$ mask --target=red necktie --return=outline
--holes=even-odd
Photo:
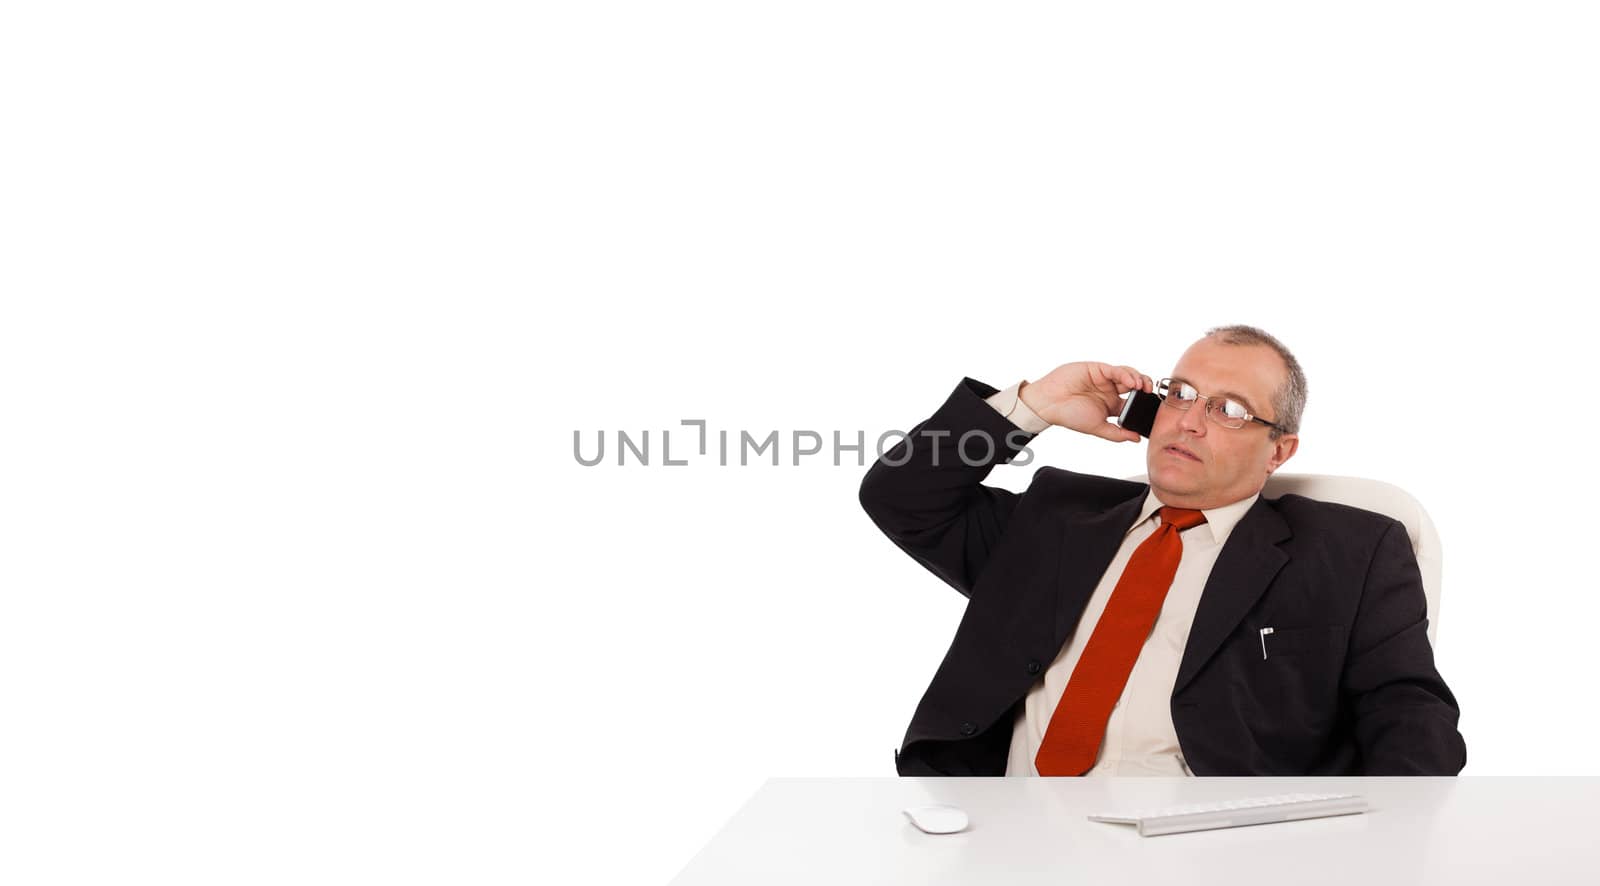
[[[1040,776],[1080,776],[1095,765],[1111,712],[1152,629],[1181,559],[1182,543],[1178,532],[1206,522],[1202,511],[1165,507],[1159,509],[1160,527],[1134,551],[1108,601],[1056,707],[1034,763]]]

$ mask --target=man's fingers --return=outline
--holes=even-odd
[[[1153,386],[1150,377],[1143,374],[1133,367],[1129,366],[1118,366],[1113,368],[1118,388],[1118,393],[1122,394],[1136,390],[1153,391]]]

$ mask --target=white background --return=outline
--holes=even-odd
[[[1446,546],[1439,666],[1461,702],[1471,774],[1600,774],[1593,747],[1595,443],[1588,305],[1600,283],[1596,23],[1586,4],[960,4],[843,3],[13,4],[0,21],[0,389],[4,419],[0,538],[0,875],[12,882],[666,882],[768,776],[892,776],[892,753],[959,620],[963,599],[879,536],[855,501],[862,464],[833,465],[831,435],[910,428],[967,374],[1000,387],[1079,358],[1130,364],[1157,376],[1209,325],[1256,323],[1295,348],[1311,379],[1301,450],[1287,469],[1372,476],[1401,484],[1429,506]],[[989,482],[1018,490],[1043,462],[1120,476],[1143,471],[1143,449],[1054,430],[1037,440],[1034,466],[998,468]],[[717,466],[680,420],[780,437],[782,465]],[[616,465],[616,431],[651,432],[651,465]],[[827,436],[825,453],[792,464],[794,430]],[[584,468],[572,450],[605,430],[608,461]]]

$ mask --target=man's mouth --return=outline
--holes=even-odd
[[[1190,451],[1180,446],[1175,445],[1171,445],[1165,448],[1166,451],[1191,460],[1200,461],[1197,455]]]

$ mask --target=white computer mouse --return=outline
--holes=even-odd
[[[907,808],[902,811],[915,827],[929,834],[945,834],[959,832],[967,827],[969,823],[968,815],[960,808],[947,805],[927,805]]]

